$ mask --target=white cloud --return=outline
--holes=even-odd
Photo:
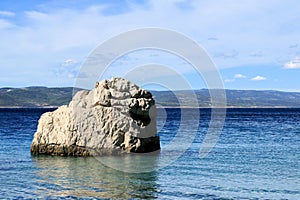
[[[6,20],[0,19],[0,31],[2,29],[6,29],[15,27],[16,26],[12,23]]]
[[[32,9],[14,13],[6,11],[0,11],[0,16],[13,17],[8,20],[0,19],[0,35],[1,39],[0,52],[0,58],[1,66],[7,66],[5,77],[17,71],[21,74],[29,72],[28,80],[39,80],[45,84],[57,84],[62,85],[66,84],[63,77],[55,74],[50,78],[49,71],[62,67],[62,59],[71,58],[80,62],[100,43],[122,32],[143,27],[161,27],[181,32],[202,45],[210,55],[217,55],[213,60],[219,68],[239,67],[247,65],[262,65],[273,64],[275,59],[283,55],[288,57],[291,50],[296,52],[296,48],[289,48],[289,44],[295,44],[299,42],[300,29],[284,27],[289,24],[297,24],[298,22],[295,18],[298,14],[299,2],[290,3],[269,0],[258,2],[250,1],[237,2],[233,0],[220,0],[217,5],[214,1],[189,1],[189,8],[178,7],[176,1],[161,1],[151,0],[142,5],[130,3],[128,11],[108,15],[103,13],[103,9],[110,9],[102,4],[88,4],[76,9],[65,6],[58,8],[54,6],[43,6],[42,2],[38,7],[32,5]],[[254,52],[249,60],[249,53],[256,49],[269,54],[259,57],[259,52]],[[22,16],[22,20],[13,21],[14,16]],[[40,77],[49,77],[50,83],[46,79]],[[287,67],[295,66],[287,63]],[[11,81],[15,82],[12,75]],[[285,56],[282,60],[287,60]]]
[[[62,64],[62,66],[71,66],[75,65],[79,63],[77,60],[73,59],[66,59]]]
[[[16,14],[14,12],[6,11],[0,11],[0,16],[10,17],[14,17]]]
[[[246,76],[241,74],[235,74],[233,79],[226,79],[223,81],[227,83],[231,82],[235,82],[237,78],[238,79],[242,79],[247,77]]]
[[[234,78],[246,78],[246,76],[241,74],[236,74],[235,73]]]
[[[284,66],[285,69],[296,69],[300,68],[300,57],[298,56],[296,57],[289,62],[287,62]]]
[[[267,80],[267,78],[262,76],[258,76],[254,77],[250,80],[255,81],[260,81]]]
[[[236,80],[234,79],[225,79],[224,82],[228,82],[226,83],[230,82],[234,82]]]

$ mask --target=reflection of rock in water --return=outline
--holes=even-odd
[[[123,199],[138,198],[146,199],[147,198],[157,198],[158,187],[156,183],[157,179],[157,175],[156,172],[142,173],[126,173],[107,167],[103,165],[93,157],[82,158],[62,157],[46,157],[42,156],[40,157],[33,157],[37,170],[37,182],[40,187],[36,192],[38,196],[44,198],[48,197],[52,198],[65,197],[75,197],[82,198],[86,197],[117,198]],[[128,157],[126,162],[118,157],[112,157],[115,161],[119,160],[120,163],[130,162],[131,157]],[[155,162],[154,158],[147,162]],[[144,157],[143,159],[148,159]]]
[[[106,166],[123,172],[134,173],[141,173],[154,171],[160,167],[158,164],[160,152],[151,152],[153,153],[135,154],[127,154],[111,156],[104,156],[94,157],[97,159]]]

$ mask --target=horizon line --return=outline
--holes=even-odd
[[[57,88],[57,89],[62,88],[73,88],[84,90],[90,90],[92,89],[84,88],[77,88],[73,86],[46,86],[43,85],[39,86],[34,86],[16,87],[12,87],[8,86],[0,87],[0,89],[16,89],[35,88],[46,88],[50,89]],[[238,91],[238,90],[243,91],[272,91],[281,92],[296,93],[300,93],[300,90],[294,90],[286,89],[288,90],[278,89],[246,89],[228,88],[224,88],[224,90],[233,90]],[[173,91],[188,91],[207,90],[223,90],[222,88],[209,88],[211,89],[205,88],[196,88],[198,89],[192,88],[194,89],[184,89],[168,90],[164,90],[146,89],[147,90],[157,92],[164,92]]]

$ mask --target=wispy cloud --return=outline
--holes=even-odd
[[[56,68],[52,70],[52,72],[55,76],[60,77],[67,77],[69,79],[73,80],[78,74],[80,67],[80,62],[74,59],[70,58],[68,59],[67,59],[62,62],[60,67],[56,67]]]
[[[10,12],[9,5],[1,4],[0,19],[0,35],[1,39],[0,52],[1,72],[0,76],[7,77],[8,82],[22,84],[20,77],[17,81],[13,75],[17,72],[22,75],[24,84],[29,84],[33,80],[44,85],[70,85],[74,82],[64,80],[64,75],[68,74],[63,67],[74,63],[65,59],[70,58],[76,61],[82,61],[97,45],[118,34],[129,30],[146,27],[159,27],[181,32],[202,45],[210,55],[216,55],[213,59],[219,69],[236,68],[235,72],[230,74],[228,82],[242,77],[230,77],[235,73],[247,72],[239,69],[248,66],[271,66],[278,57],[282,57],[280,65],[288,69],[300,68],[295,59],[285,64],[289,55],[298,55],[300,29],[285,27],[289,24],[296,24],[295,17],[299,12],[300,2],[288,3],[281,1],[273,1],[269,0],[260,2],[249,1],[237,2],[233,0],[220,0],[217,5],[214,1],[161,1],[151,0],[138,2],[134,1],[89,1],[79,0],[74,3],[67,1],[52,0],[44,1],[29,1],[27,6],[20,7],[18,11]],[[58,71],[58,73],[50,77],[49,71]],[[76,70],[72,70],[70,74],[75,74]],[[262,52],[267,53],[262,56]],[[271,79],[272,75],[267,75]]]
[[[235,78],[239,79],[244,78],[246,78],[246,76],[241,74],[235,74],[234,77]]]
[[[236,80],[234,79],[225,79],[224,82],[229,83],[230,82],[234,82]]]
[[[71,58],[69,59],[65,59],[67,60],[63,61],[62,66],[70,66],[75,65],[79,63],[77,60]]]
[[[14,17],[16,14],[14,12],[6,11],[0,11],[0,16],[9,17]]]
[[[252,78],[251,80],[254,81],[262,81],[267,80],[267,78],[262,76],[258,76],[260,75],[257,76]]]
[[[291,48],[296,48],[300,45],[297,43],[293,44],[292,44],[288,47]]]
[[[263,52],[261,51],[257,51],[250,53],[250,56],[253,57],[262,57],[263,56]]]
[[[15,27],[16,26],[12,23],[6,20],[0,19],[0,31],[2,29],[6,29]]]
[[[240,54],[235,50],[230,50],[232,51],[227,51],[219,53],[216,54],[215,57],[220,57],[226,59],[230,59],[235,58]]]
[[[218,41],[218,38],[214,37],[210,37],[206,40],[214,41]]]
[[[295,58],[285,64],[284,67],[286,69],[299,69],[300,67],[300,56],[296,56]]]

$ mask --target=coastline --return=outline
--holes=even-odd
[[[45,106],[37,107],[39,106],[35,107],[31,107],[17,106],[0,106],[0,109],[54,109],[60,107],[58,106]]]
[[[289,109],[293,108],[295,109],[300,108],[300,107],[284,106],[236,106],[218,107],[202,107],[184,106],[157,106],[158,109],[164,109],[162,108],[169,109],[177,109],[181,108],[186,109],[257,109],[277,109],[275,108],[281,109],[285,109],[285,108]],[[60,106],[41,106],[33,107],[15,106],[0,106],[0,109],[56,109]]]
[[[239,108],[246,109],[258,108],[259,109],[264,108],[268,109],[266,108],[281,108],[279,109],[284,108],[300,108],[300,107],[283,106],[235,106],[219,107],[200,107],[184,106],[180,106],[182,107],[176,106],[160,106],[156,108],[179,108],[194,109],[198,108],[199,109],[229,109],[233,108],[235,109]]]

